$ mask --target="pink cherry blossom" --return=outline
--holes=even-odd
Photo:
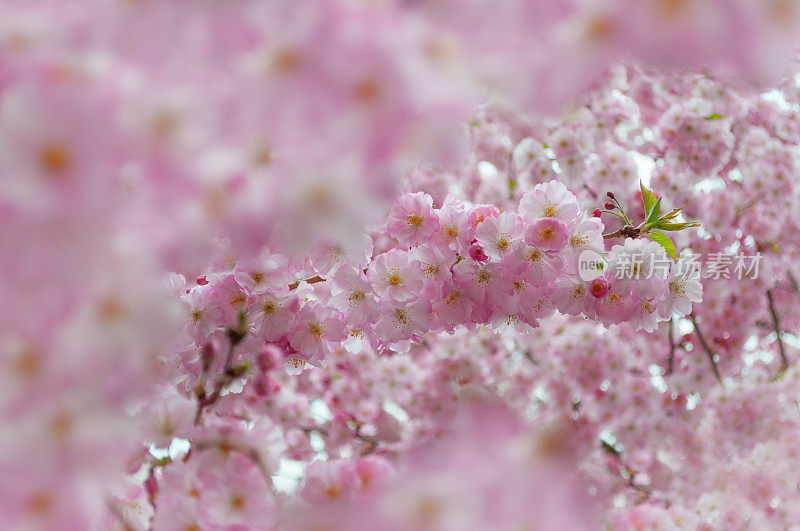
[[[529,225],[527,229],[526,239],[530,244],[539,249],[546,251],[560,251],[568,244],[568,233],[567,228],[564,223],[557,219],[551,218],[542,218]]]
[[[512,255],[521,239],[523,228],[522,224],[518,219],[516,213],[512,212],[505,212],[496,217],[489,217],[479,224],[475,232],[475,237],[486,255],[495,260],[499,260]]]
[[[390,212],[387,224],[387,234],[405,245],[411,246],[426,242],[431,239],[438,226],[438,221],[436,213],[433,208],[433,200],[429,195],[419,192],[403,194]]]

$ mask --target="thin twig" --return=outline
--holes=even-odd
[[[602,238],[607,239],[618,237],[632,238],[637,239],[641,232],[641,227],[634,227],[630,225],[626,225],[618,230],[608,234],[604,234]]]
[[[779,371],[779,375],[783,373],[789,366],[781,336],[782,332],[780,326],[779,318],[775,308],[772,288],[766,291],[770,311],[772,318],[774,331],[775,331],[782,363]]]
[[[197,409],[194,421],[195,425],[199,424],[204,410],[208,406],[213,405],[220,398],[222,390],[233,381],[234,377],[231,365],[233,358],[233,354],[236,343],[231,341],[222,372],[216,381],[215,386],[210,395],[206,396],[202,389],[198,397]]]
[[[673,317],[668,322],[668,335],[670,346],[670,350],[669,354],[668,361],[667,375],[671,375],[673,372],[674,355],[676,346],[673,336]]]
[[[795,291],[799,296],[800,294],[800,284],[796,278],[791,271],[787,271],[787,275]]]
[[[325,279],[316,274],[315,276],[300,280],[295,281],[287,285],[290,290],[293,290],[297,288],[301,282],[305,282],[311,284],[325,281]]]
[[[708,356],[709,359],[716,377],[720,383],[724,388],[724,384],[720,375],[716,360],[714,358],[715,354],[704,337],[700,329],[695,316],[694,313],[690,313],[689,316],[694,326],[696,334]]]

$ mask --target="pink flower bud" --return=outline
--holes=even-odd
[[[494,218],[499,217],[500,213],[498,208],[496,206],[489,204],[480,204],[473,207],[469,213],[468,218],[470,225],[474,228],[487,218]]]
[[[208,281],[205,275],[197,277],[196,282],[199,285],[204,285],[208,284]]]
[[[565,247],[568,241],[568,231],[564,223],[557,219],[553,218],[541,218],[528,227],[527,235],[528,243],[540,249],[547,251],[559,251]]]
[[[593,210],[593,217],[601,217],[601,210],[598,208],[597,208]]]
[[[473,243],[469,249],[469,254],[471,258],[477,261],[482,262],[488,260],[488,256],[484,252],[481,246],[477,243]]]
[[[271,344],[267,344],[261,352],[256,356],[256,361],[260,371],[266,373],[278,367],[284,357],[283,351],[275,345]]]
[[[590,287],[590,291],[592,295],[596,298],[601,298],[605,296],[609,291],[609,283],[605,277],[599,277],[591,281]]]
[[[610,210],[614,208],[614,204],[611,202],[607,202],[603,205],[605,209]]]
[[[150,500],[154,500],[156,495],[158,491],[158,484],[156,478],[151,474],[145,481],[144,486]]]
[[[615,197],[613,193],[611,191],[607,191],[607,196],[612,199],[615,199]]]

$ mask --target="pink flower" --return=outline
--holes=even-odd
[[[354,325],[362,325],[370,321],[377,311],[377,307],[371,285],[366,276],[363,272],[348,264],[338,268],[331,281],[331,303],[343,313],[349,324]]]
[[[598,277],[590,282],[590,293],[596,298],[602,298],[608,293],[609,289],[609,283],[605,277]]]
[[[397,301],[404,301],[410,299],[418,294],[423,284],[421,270],[417,261],[411,259],[408,253],[397,249],[393,249],[378,256],[370,265],[368,275],[376,294],[380,297],[387,297]]]
[[[470,257],[474,260],[478,262],[486,262],[489,258],[484,251],[482,246],[478,242],[474,242],[469,248],[468,253]]]
[[[526,193],[522,196],[519,206],[519,214],[530,219],[539,218],[555,218],[570,226],[577,218],[579,211],[577,199],[560,181],[551,181],[545,184],[538,184],[533,190]]]
[[[488,218],[478,225],[475,232],[475,238],[489,258],[498,261],[512,254],[521,240],[523,226],[514,212],[504,212],[498,216]]]
[[[387,460],[377,456],[367,456],[358,460],[355,464],[355,471],[358,491],[362,494],[371,494],[388,482],[395,474],[395,469]]]
[[[630,294],[639,299],[645,299],[660,298],[666,292],[666,280],[672,261],[666,254],[662,246],[655,242],[644,239],[633,239],[629,238],[621,245],[615,245],[609,252],[608,274],[613,276],[613,290],[623,296]]]
[[[288,259],[283,255],[271,253],[269,249],[265,249],[255,260],[241,260],[237,262],[234,275],[237,282],[251,293],[256,294],[268,289],[279,290],[286,287],[291,279],[288,264]]]
[[[429,241],[439,226],[437,216],[434,211],[432,198],[427,194],[420,192],[403,194],[394,205],[390,212],[387,224],[387,233],[392,237],[397,239],[402,245],[412,246]]]
[[[699,275],[695,274],[683,274],[678,272],[676,264],[673,264],[673,268],[670,275],[667,280],[667,289],[666,296],[659,311],[660,315],[666,319],[670,318],[674,313],[683,316],[688,315],[692,310],[692,303],[701,302],[703,299],[703,287],[699,280]]]
[[[324,358],[334,344],[341,342],[346,336],[346,328],[340,317],[339,312],[329,306],[316,302],[310,302],[305,304],[296,317],[289,338],[292,347],[299,351],[302,357],[309,361],[318,361]]]
[[[560,220],[553,218],[542,218],[527,227],[526,238],[528,243],[533,246],[546,251],[560,251],[567,245],[568,237],[567,227]]]
[[[221,313],[218,307],[211,301],[210,294],[210,289],[204,286],[198,286],[187,293],[183,299],[186,308],[187,322],[187,326],[194,339],[200,344],[220,325]]]
[[[323,461],[317,460],[308,465],[305,472],[305,476],[300,487],[300,496],[308,502],[316,504],[328,503],[352,498],[357,488],[358,482],[353,463],[347,460]]]
[[[450,196],[447,199],[441,209],[437,211],[439,222],[438,239],[441,239],[448,248],[459,253],[465,254],[466,250],[469,246],[472,239],[472,228],[469,223],[468,216],[463,203]]]
[[[451,267],[454,263],[456,259],[456,254],[448,248],[444,248],[444,252],[438,247],[428,243],[416,247],[411,250],[410,254],[419,265],[423,278],[423,292],[430,296],[437,296],[441,293],[442,286],[452,278]]]
[[[296,297],[285,291],[283,292],[263,292],[252,301],[248,313],[258,335],[268,341],[275,341],[282,335],[289,332],[298,304]]]
[[[382,301],[380,313],[373,328],[380,342],[388,343],[410,339],[413,335],[426,329],[430,313],[426,301],[414,301],[410,303],[405,303]]]
[[[479,204],[481,205],[476,205],[469,211],[468,220],[470,226],[474,231],[485,219],[498,217],[500,213],[499,209],[494,205],[488,204]]]

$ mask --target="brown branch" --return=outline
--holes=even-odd
[[[288,286],[291,291],[297,288],[301,282],[305,282],[311,284],[325,281],[325,279],[316,274],[315,276],[300,280],[295,281],[289,284]]]
[[[694,313],[690,313],[689,316],[693,324],[697,336],[707,354],[712,366],[714,373],[720,384],[724,386],[716,361],[714,358],[715,354],[707,342],[700,329],[695,316]]]
[[[676,346],[673,336],[673,317],[668,322],[668,337],[670,345],[670,350],[668,360],[667,375],[672,375],[673,371],[674,357]]]
[[[210,395],[205,395],[205,385],[198,385],[196,392],[198,399],[198,403],[194,423],[196,426],[200,422],[204,409],[209,406],[217,402],[221,395],[221,393],[234,379],[241,375],[236,372],[231,365],[233,358],[233,354],[235,347],[241,340],[244,336],[233,333],[229,329],[229,334],[231,341],[221,374],[217,379],[213,390]]]
[[[799,295],[800,295],[800,284],[796,278],[791,271],[787,271],[787,275],[790,281],[795,292]]]
[[[784,372],[789,366],[781,336],[782,332],[780,326],[779,318],[775,308],[772,288],[766,291],[770,311],[772,318],[774,331],[775,331],[779,348],[779,352],[781,359],[781,367],[779,371],[778,376]]]
[[[634,239],[638,238],[641,232],[641,228],[637,227],[634,227],[630,225],[627,225],[614,232],[608,234],[604,234],[602,238],[607,239],[618,237],[632,238]]]

